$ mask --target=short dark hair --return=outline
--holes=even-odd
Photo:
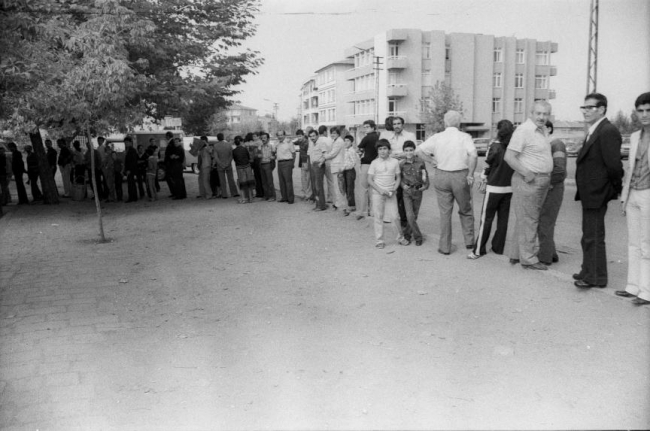
[[[511,121],[506,119],[501,119],[497,124],[497,138],[503,145],[508,146],[511,138],[514,131],[514,126]]]
[[[207,142],[208,140],[207,136],[202,136],[201,135],[200,140]]]
[[[264,132],[260,132],[258,136],[261,138],[262,136],[266,136],[269,140],[270,138],[270,137],[269,133],[262,131]]]
[[[635,104],[635,108],[637,108],[642,105],[649,104],[650,104],[650,92],[647,92],[642,94],[636,99]]]
[[[97,140],[99,143],[100,139],[101,141],[105,141],[105,138],[102,136],[98,136]]]
[[[335,133],[340,135],[340,131],[338,127],[331,127],[329,131],[331,133],[329,134],[334,133]]]
[[[241,144],[243,140],[241,136],[239,135],[238,135],[234,137],[234,144],[237,146],[241,145]]]
[[[605,114],[607,111],[608,102],[606,96],[600,93],[591,93],[584,97],[585,102],[588,99],[593,99],[597,101],[597,102],[596,106],[601,107],[602,105],[605,109]]]
[[[171,131],[167,131],[165,135],[167,138],[171,138],[173,137],[173,133]]]
[[[217,133],[216,138],[220,141],[224,140],[224,134],[222,133]]]
[[[374,129],[372,130],[376,130],[376,124],[374,120],[366,120],[361,124],[366,125],[368,125]]]
[[[309,131],[308,136],[312,136],[310,135],[315,134],[318,136],[318,132],[314,129],[313,129]]]
[[[554,126],[552,122],[549,120],[545,123],[546,128],[550,129],[549,134],[553,134],[554,130]]]
[[[352,142],[356,141],[355,140],[353,136],[349,134],[344,137],[344,140],[350,140]]]
[[[416,146],[414,142],[410,140],[408,140],[404,142],[403,146],[403,150],[407,148],[411,148],[415,149],[416,147]]]
[[[124,142],[129,142],[133,143],[133,140],[131,136],[127,136],[124,138]],[[168,133],[170,133],[169,131]]]
[[[390,142],[386,139],[379,139],[376,144],[375,146],[377,150],[382,147],[387,147],[390,151],[391,147]]]
[[[304,136],[304,133],[302,129],[298,129],[296,132],[296,135],[299,136]]]
[[[400,120],[403,126],[405,123],[405,122],[403,118],[398,116],[394,116],[393,118],[392,116],[393,124],[395,120]]]
[[[327,133],[327,126],[323,125],[322,125],[318,127],[318,133],[321,135]]]

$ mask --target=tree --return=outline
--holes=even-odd
[[[643,127],[639,119],[635,109],[634,108],[631,112],[630,119],[630,126],[629,130],[631,134],[632,133],[639,130]]]
[[[90,151],[90,131],[127,130],[148,115],[160,120],[166,115],[196,116],[196,128],[201,127],[201,116],[210,117],[205,106],[224,104],[226,96],[233,94],[231,87],[239,83],[261,63],[254,52],[228,53],[254,32],[252,18],[257,6],[256,0],[195,0],[190,3],[173,0],[134,0],[123,3],[119,0],[4,0],[0,15],[0,89],[5,97],[0,100],[0,117],[7,118],[14,129],[29,132],[42,167],[41,177],[51,192],[48,203],[56,203],[56,189],[51,176],[38,130],[40,125],[61,135],[82,134],[87,135]],[[101,236],[104,240],[99,201],[96,193],[96,202]],[[95,169],[93,156],[90,169]]]
[[[619,110],[616,114],[610,121],[613,124],[618,128],[621,134],[627,134],[631,133],[631,129],[632,123],[630,119],[624,114],[622,110]]]
[[[427,135],[437,133],[444,130],[444,114],[450,110],[454,110],[463,113],[463,106],[458,95],[456,95],[452,87],[438,80],[432,89],[425,96],[424,94],[420,104],[420,117],[423,124],[424,122]]]

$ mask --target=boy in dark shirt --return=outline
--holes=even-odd
[[[239,136],[235,136],[234,141],[236,148],[232,152],[233,159],[235,162],[237,173],[239,187],[242,192],[242,197],[238,202],[241,204],[248,203],[252,203],[253,199],[253,190],[255,187],[255,180],[251,165],[251,155],[247,148],[241,145],[243,139]]]
[[[401,177],[401,181],[400,185],[403,190],[404,204],[407,217],[407,225],[404,229],[404,236],[407,241],[414,239],[416,246],[422,245],[423,238],[417,223],[417,219],[422,200],[422,192],[429,188],[429,177],[424,162],[419,157],[415,155],[415,143],[409,140],[404,143],[403,148],[403,152],[406,157],[400,161]]]

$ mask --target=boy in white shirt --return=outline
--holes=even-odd
[[[345,145],[343,166],[338,175],[338,182],[340,191],[343,198],[347,200],[347,206],[349,207],[344,209],[344,216],[348,216],[352,212],[356,211],[355,192],[356,166],[359,159],[356,149],[353,148],[354,137],[348,134],[344,139]]]
[[[368,172],[368,183],[371,189],[371,199],[374,217],[374,226],[376,241],[376,247],[380,249],[384,248],[383,232],[384,216],[390,220],[397,238],[398,243],[402,245],[408,245],[409,243],[403,236],[399,216],[397,204],[396,190],[400,186],[401,174],[399,163],[397,159],[390,157],[390,144],[388,140],[384,139],[380,139],[376,145],[378,156],[370,165]]]

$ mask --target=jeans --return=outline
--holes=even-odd
[[[389,219],[398,242],[403,238],[397,205],[397,198],[395,194],[390,197],[380,194],[373,189],[371,192],[371,196],[374,219],[374,229],[376,244],[384,243],[384,235],[383,231],[384,225],[384,218]]]
[[[444,171],[436,168],[433,184],[436,191],[440,215],[440,228],[439,251],[446,253],[450,253],[451,249],[452,231],[451,219],[455,199],[459,208],[458,212],[462,228],[465,246],[474,246],[474,220],[471,196],[471,190],[467,182],[468,170],[452,171]]]
[[[629,195],[626,207],[628,234],[628,274],[626,291],[642,299],[650,300],[650,189],[642,190],[631,189]]]
[[[522,265],[532,265],[538,263],[538,254],[539,248],[537,244],[538,229],[542,205],[545,199],[550,183],[550,176],[546,175],[536,175],[534,179],[529,183],[525,182],[523,176],[516,172],[512,175],[512,189],[513,193],[512,204],[514,208],[515,219],[515,236],[516,244],[510,251],[510,259],[519,259]]]
[[[407,223],[403,228],[404,237],[408,240],[414,239],[415,241],[422,240],[422,235],[417,223],[417,219],[422,200],[423,195],[422,191],[410,189],[408,190],[403,190],[403,200]]]

